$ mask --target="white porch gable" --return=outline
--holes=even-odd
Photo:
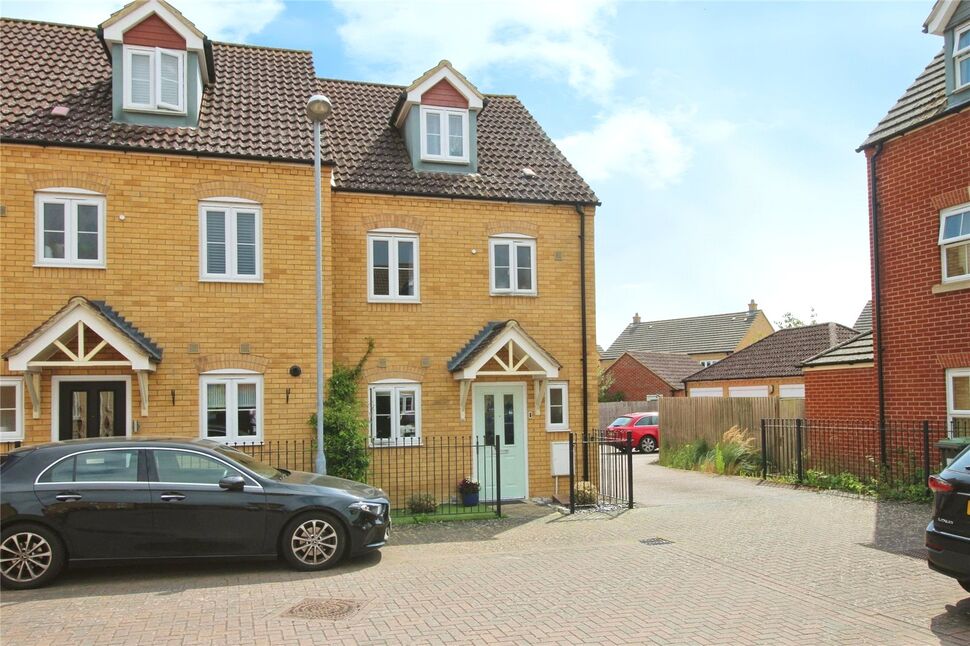
[[[142,416],[148,415],[148,374],[155,371],[161,356],[161,350],[102,301],[92,301],[80,296],[71,298],[65,306],[20,341],[3,356],[8,362],[9,370],[25,373],[25,381],[33,406],[33,418],[39,418],[41,409],[40,374],[44,369],[77,368],[128,367],[137,374],[140,391]]]
[[[533,380],[535,392],[535,413],[540,413],[548,379],[558,378],[561,364],[524,331],[516,320],[491,322],[476,335],[456,356],[448,365],[454,378],[460,381],[460,418],[464,421],[468,393],[471,389],[471,383],[481,377],[525,377]]]

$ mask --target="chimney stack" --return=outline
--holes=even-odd
[[[748,311],[751,313],[756,312],[758,309],[758,305],[754,299],[753,299],[749,302],[748,307]]]
[[[829,338],[829,347],[834,347],[838,342],[838,338],[836,329],[836,325],[833,321],[828,324]]]
[[[633,317],[633,324],[637,324],[641,323],[641,318],[639,314],[640,313],[635,313]]]

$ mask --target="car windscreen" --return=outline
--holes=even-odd
[[[970,445],[958,455],[948,467],[948,469],[965,473],[970,469]]]
[[[258,475],[268,478],[278,478],[280,475],[280,471],[274,467],[262,462],[243,452],[229,447],[219,447],[214,450],[224,457],[229,459],[234,462],[243,466]]]
[[[631,418],[623,416],[624,417],[619,417],[614,420],[609,426],[627,426],[631,422]]]

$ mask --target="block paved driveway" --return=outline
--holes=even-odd
[[[4,593],[0,602],[0,639],[6,644],[170,644],[317,643],[694,644],[970,644],[970,599],[955,582],[929,572],[922,557],[922,533],[929,511],[925,505],[888,504],[759,484],[755,481],[668,470],[655,464],[656,456],[636,456],[636,487],[643,506],[631,512],[564,516],[533,505],[512,505],[510,518],[496,521],[401,528],[383,551],[319,576],[292,572],[274,563],[207,564],[74,571],[53,587],[37,591]],[[354,616],[338,620],[285,618],[282,613],[304,599],[350,599],[363,605]],[[657,536],[672,543],[646,546],[639,541]]]

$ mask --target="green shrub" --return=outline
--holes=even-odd
[[[433,514],[437,510],[438,504],[436,499],[432,493],[417,493],[411,495],[408,500],[407,505],[408,510],[413,514]]]
[[[374,341],[369,338],[367,350],[355,366],[351,367],[335,364],[333,368],[333,373],[327,382],[327,398],[324,409],[324,448],[327,460],[327,471],[329,475],[357,481],[366,480],[369,464],[369,458],[365,431],[368,425],[367,421],[361,414],[361,407],[357,397],[359,382],[365,362],[374,349]],[[316,432],[317,418],[314,412],[308,422],[312,429]]]
[[[697,470],[726,475],[749,474],[757,471],[760,463],[760,457],[753,447],[754,441],[745,430],[735,426],[725,432],[720,441],[711,448],[705,440],[686,444],[676,449],[661,452],[660,463],[665,466],[689,470]]]

